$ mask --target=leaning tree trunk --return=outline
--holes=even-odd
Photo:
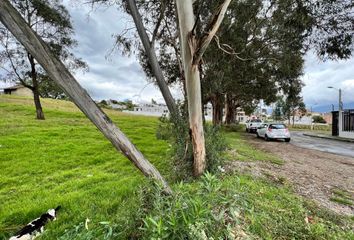
[[[33,93],[34,102],[36,110],[36,118],[39,120],[43,120],[45,119],[41,104],[40,99],[39,89],[39,85],[37,77],[37,73],[35,67],[35,63],[34,59],[32,55],[28,54],[28,58],[31,66],[31,74],[32,84],[33,88],[31,89]]]
[[[172,193],[167,183],[157,170],[130,141],[102,110],[98,107],[88,94],[79,84],[63,64],[50,50],[46,43],[28,26],[24,20],[8,0],[0,0],[0,20],[11,32],[16,38],[47,72],[51,79],[53,79],[68,95],[81,110],[110,141],[117,150],[121,150],[124,155],[146,176],[154,178],[163,185],[166,193]]]
[[[137,8],[135,0],[127,0],[127,5],[129,9],[129,12],[133,19],[145,51],[147,57],[153,73],[157,81],[157,84],[160,90],[168,108],[173,118],[174,117],[179,117],[177,111],[177,107],[175,102],[165,80],[156,55],[153,43],[153,41],[150,41],[145,29],[142,21],[141,16]]]
[[[186,88],[188,104],[189,123],[192,139],[194,162],[193,166],[194,176],[200,176],[204,171],[206,166],[205,153],[205,145],[203,125],[202,114],[201,91],[199,64],[193,64],[193,57],[196,46],[196,40],[192,35],[192,31],[195,21],[193,11],[192,0],[177,0],[176,3],[178,15],[180,31],[180,36],[182,56],[183,63],[185,74]]]

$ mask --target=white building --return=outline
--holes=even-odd
[[[116,101],[112,100],[108,100],[107,103],[112,109],[126,110],[125,109],[127,108],[126,105],[120,104]]]
[[[132,111],[122,111],[134,114],[150,116],[157,116],[168,115],[169,113],[167,106],[163,104],[139,104],[138,106],[134,107],[134,110]]]

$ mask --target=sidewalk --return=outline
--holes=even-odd
[[[350,142],[354,143],[354,139],[345,138],[341,137],[328,135],[326,134],[322,134],[306,132],[307,133],[303,133],[304,136],[314,137],[318,138],[334,140],[346,142]]]

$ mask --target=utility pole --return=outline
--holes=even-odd
[[[343,90],[339,89],[339,111],[342,111],[343,110],[342,95],[342,91]]]

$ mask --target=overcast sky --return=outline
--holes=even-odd
[[[79,44],[74,51],[76,55],[88,63],[90,71],[85,73],[79,72],[75,74],[77,79],[88,91],[93,98],[97,100],[104,99],[116,99],[121,100],[128,99],[132,99],[137,102],[145,101],[149,101],[153,98],[160,102],[164,101],[158,89],[154,86],[146,81],[145,75],[135,57],[126,57],[121,55],[117,52],[107,58],[108,54],[112,48],[114,42],[112,34],[121,32],[125,27],[133,25],[131,19],[113,8],[102,8],[91,11],[90,6],[79,6],[65,3],[71,14],[74,25],[75,33],[75,37]],[[306,59],[303,80],[305,84],[303,91],[304,100],[308,107],[318,105],[325,105],[336,104],[338,101],[338,92],[333,89],[328,89],[327,86],[331,86],[343,89],[343,102],[354,102],[354,58],[346,61],[329,61],[324,63],[318,60],[314,54],[308,53]],[[180,89],[176,88],[172,91],[176,98],[181,97],[181,93]]]

